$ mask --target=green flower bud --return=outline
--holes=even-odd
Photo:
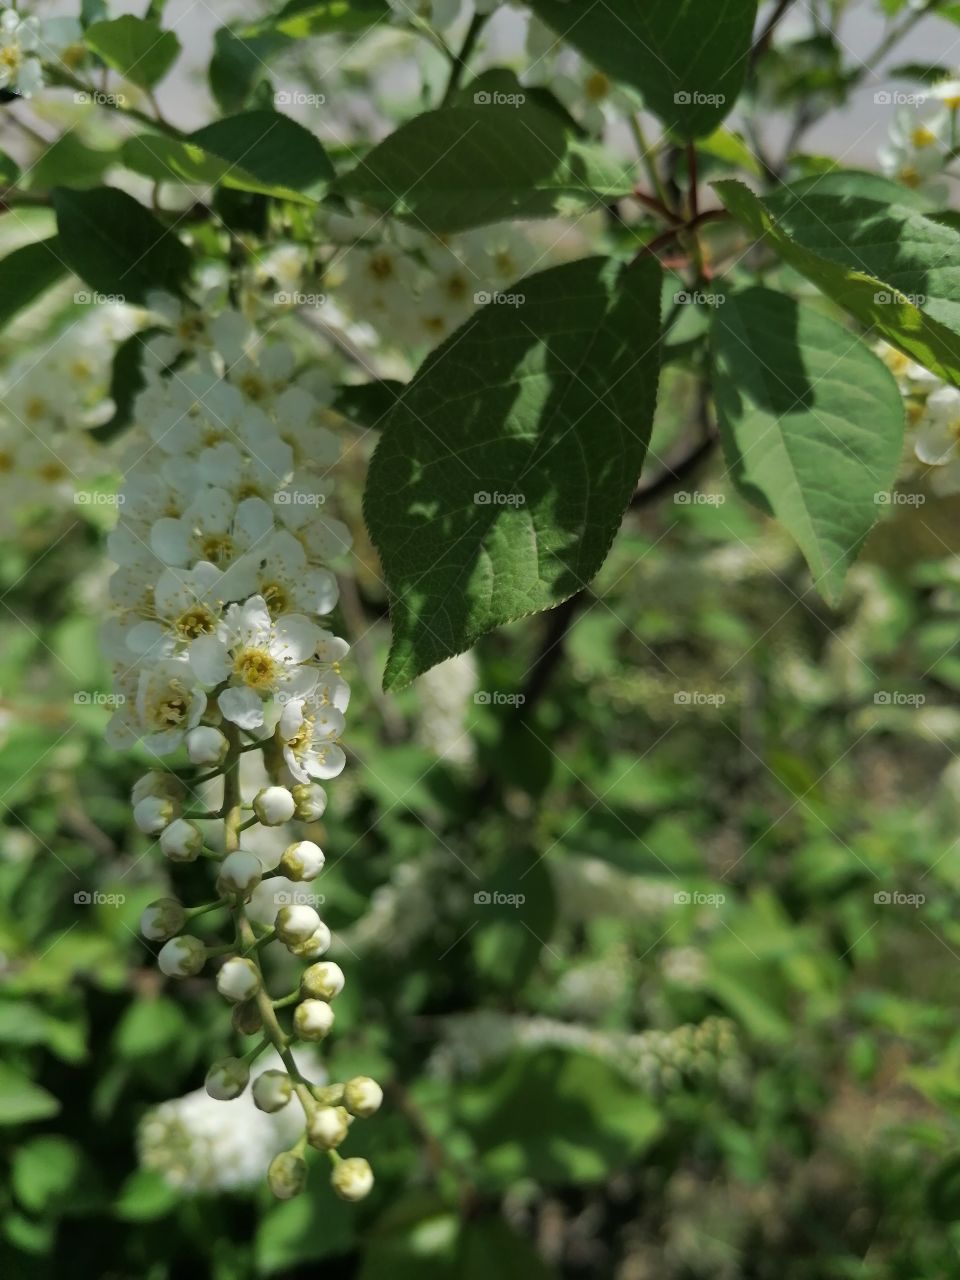
[[[278,869],[284,875],[293,881],[310,881],[320,874],[324,864],[324,856],[320,848],[313,841],[303,840],[291,844],[282,855]]]
[[[309,939],[302,943],[288,944],[288,948],[291,953],[301,959],[315,960],[324,955],[331,945],[331,936],[328,927],[321,922]]]
[[[267,1179],[271,1191],[279,1200],[291,1199],[302,1192],[306,1183],[307,1171],[306,1161],[299,1155],[290,1150],[276,1155],[268,1168]]]
[[[315,999],[307,999],[297,1006],[294,1015],[294,1027],[299,1038],[306,1041],[321,1041],[328,1035],[334,1022],[334,1013],[330,1005],[324,1001]]]
[[[343,1103],[347,1110],[356,1117],[367,1118],[378,1112],[383,1100],[383,1091],[376,1081],[369,1077],[357,1076],[346,1082],[343,1091]]]
[[[310,966],[301,976],[300,989],[301,995],[330,1002],[343,990],[345,980],[343,972],[339,965],[331,961],[324,961]]]
[[[357,1201],[364,1199],[371,1192],[374,1182],[373,1172],[368,1162],[364,1158],[354,1157],[339,1161],[331,1172],[331,1183],[336,1194],[344,1200]]]
[[[266,1113],[275,1113],[287,1105],[292,1095],[292,1083],[287,1073],[281,1070],[269,1070],[257,1077],[252,1086],[252,1097],[257,1108]]]
[[[173,861],[180,862],[194,861],[198,857],[203,845],[203,836],[200,828],[193,823],[184,819],[176,819],[162,830],[159,841],[162,852]]]
[[[162,972],[168,977],[186,977],[199,973],[205,963],[207,950],[203,942],[194,936],[185,934],[170,939],[162,948],[158,957],[158,965]]]
[[[318,1106],[307,1118],[307,1139],[310,1145],[320,1150],[331,1150],[338,1146],[346,1137],[349,1129],[350,1119],[349,1113],[342,1107],[334,1107]]]
[[[260,973],[255,963],[247,958],[235,956],[225,961],[217,976],[217,988],[220,994],[233,1003],[241,1003],[254,999],[261,987]]]
[[[220,1060],[212,1064],[207,1073],[205,1083],[207,1093],[213,1098],[220,1100],[231,1100],[239,1096],[245,1089],[249,1080],[249,1066],[241,1059],[232,1057]]]
[[[141,933],[147,940],[159,942],[166,941],[178,933],[186,921],[186,913],[181,903],[174,898],[168,897],[157,900],[146,907],[141,915],[140,926]]]
[[[232,1022],[234,1029],[244,1036],[253,1035],[260,1031],[263,1025],[260,1010],[254,1000],[234,1005],[232,1012]]]

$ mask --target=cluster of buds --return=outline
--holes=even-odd
[[[141,434],[126,474],[120,519],[109,543],[120,566],[110,585],[115,610],[104,633],[123,698],[107,732],[115,745],[140,744],[156,757],[178,752],[188,758],[181,768],[152,770],[136,784],[132,797],[135,822],[172,864],[208,860],[216,884],[210,901],[190,908],[171,896],[148,905],[140,923],[145,938],[160,945],[159,968],[170,978],[192,978],[217,959],[216,989],[231,1006],[237,1034],[256,1038],[252,1049],[211,1065],[205,1088],[212,1099],[234,1100],[247,1090],[257,1058],[272,1048],[283,1066],[265,1071],[252,1082],[255,1107],[270,1114],[297,1100],[305,1121],[299,1141],[272,1161],[267,1180],[283,1199],[303,1188],[307,1145],[329,1153],[335,1191],[348,1200],[366,1196],[374,1179],[367,1162],[338,1153],[355,1117],[373,1115],[382,1100],[379,1086],[365,1077],[325,1086],[311,1083],[298,1067],[291,1048],[328,1037],[345,977],[337,964],[326,959],[331,933],[314,908],[278,888],[313,881],[324,868],[324,853],[311,839],[293,839],[278,860],[264,853],[270,831],[319,820],[327,806],[323,782],[339,775],[346,759],[339,745],[350,690],[339,669],[349,646],[317,623],[337,602],[337,582],[327,563],[350,544],[346,527],[320,511],[330,493],[328,473],[339,452],[323,384],[296,375],[294,352],[280,344],[265,345],[238,313],[207,314],[160,297],[152,302],[166,328],[154,345],[155,360],[134,408]],[[267,990],[260,957],[267,946],[282,947],[308,964],[296,992],[274,999]],[[271,920],[260,920],[250,901],[276,877]],[[241,764],[259,754],[263,784],[254,793],[241,776]],[[229,936],[206,941],[211,922],[227,919]]]

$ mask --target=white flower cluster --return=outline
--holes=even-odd
[[[114,409],[108,395],[114,346],[134,333],[142,325],[142,314],[135,308],[111,303],[95,306],[51,337],[41,357],[34,351],[19,355],[0,372],[0,533],[11,536],[22,522],[37,514],[83,502],[79,496],[106,469],[102,449],[92,441],[89,430],[107,419]]]
[[[467,717],[472,705],[478,682],[477,663],[472,651],[467,651],[438,664],[422,675],[418,683],[420,709],[418,735],[420,742],[444,761],[458,765],[469,765],[474,758],[475,748]]]
[[[915,459],[930,469],[929,481],[932,491],[939,496],[960,492],[960,389],[943,382],[935,375],[892,346],[881,342],[874,349],[895,376],[906,405],[913,454]]]
[[[913,189],[924,187],[942,173],[950,158],[955,130],[956,114],[960,104],[960,80],[950,79],[935,85],[918,97],[921,103],[929,96],[939,105],[932,115],[922,117],[909,105],[901,105],[895,110],[888,143],[877,153],[881,168],[886,175]]]
[[[512,224],[497,224],[442,239],[401,224],[389,224],[390,239],[385,236],[386,225],[382,218],[331,218],[331,233],[344,244],[329,266],[327,280],[332,299],[353,318],[368,323],[381,341],[407,351],[436,346],[457,328],[480,306],[509,304],[512,285],[536,266],[541,254],[531,239]]]
[[[331,936],[313,906],[298,901],[275,908],[270,926],[259,924],[247,907],[269,868],[241,834],[252,827],[279,828],[295,818],[315,822],[323,813],[327,798],[318,781],[337,777],[346,763],[339,742],[350,693],[338,667],[349,646],[318,623],[337,603],[336,579],[325,564],[350,545],[347,527],[322,512],[330,490],[328,473],[339,452],[321,383],[297,376],[294,352],[283,343],[265,344],[240,314],[227,309],[214,314],[160,297],[152,305],[166,329],[150,346],[154,363],[133,409],[141,435],[127,466],[119,519],[109,544],[119,567],[110,583],[114,612],[104,631],[122,699],[108,729],[113,745],[141,744],[155,756],[183,749],[198,775],[153,770],[138,782],[132,796],[136,826],[157,839],[171,863],[210,859],[217,870],[214,900],[188,910],[175,898],[162,899],[145,909],[140,930],[161,948],[158,965],[168,977],[193,977],[213,955],[228,954],[217,974],[217,990],[234,1008],[234,1026],[240,1034],[264,1036],[248,1053],[212,1064],[205,1087],[212,1099],[234,1100],[247,1089],[252,1061],[272,1044],[285,1068],[262,1073],[252,1086],[253,1103],[267,1114],[281,1110],[297,1094],[306,1125],[295,1147],[274,1157],[268,1177],[276,1195],[286,1198],[303,1188],[307,1143],[331,1154],[334,1188],[347,1199],[361,1199],[373,1184],[367,1163],[336,1153],[354,1117],[371,1115],[380,1104],[379,1086],[365,1078],[322,1087],[306,1081],[289,1052],[295,1042],[319,1042],[329,1034],[344,978],[338,964],[322,960]],[[272,942],[311,962],[294,994],[274,1002],[265,989],[258,953]],[[312,840],[296,840],[285,849],[277,868],[285,883],[313,881],[323,869],[324,854]],[[210,945],[184,927],[211,912],[230,915],[234,938],[225,946]],[[260,750],[269,783],[245,798],[240,769],[242,753]],[[222,804],[213,812],[188,807],[198,784],[222,776]],[[282,1030],[276,1010],[295,1004],[291,1031]]]
[[[39,44],[40,24],[36,17],[24,17],[13,8],[2,8],[0,12],[0,88],[16,92],[25,97],[30,97],[43,83],[42,65],[35,52]]]

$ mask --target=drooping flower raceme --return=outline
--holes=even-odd
[[[278,1152],[267,1177],[276,1194],[285,1199],[303,1187],[307,1144],[329,1153],[334,1190],[349,1200],[367,1195],[374,1178],[365,1160],[338,1155],[354,1118],[373,1114],[382,1096],[376,1083],[362,1076],[343,1083],[311,1084],[293,1058],[292,1045],[318,1042],[331,1033],[344,977],[338,965],[322,959],[332,939],[312,904],[290,900],[289,884],[312,881],[323,869],[324,854],[312,840],[294,839],[280,859],[270,925],[250,905],[255,893],[261,907],[274,865],[253,828],[283,828],[293,820],[316,821],[327,803],[320,781],[337,777],[346,762],[339,741],[351,692],[339,669],[349,647],[323,624],[337,601],[337,581],[327,562],[349,549],[349,530],[326,511],[331,467],[337,457],[336,417],[328,407],[320,380],[297,377],[293,351],[281,344],[265,345],[238,313],[201,314],[163,297],[152,306],[165,331],[148,344],[146,383],[135,404],[136,441],[127,455],[119,521],[108,541],[118,568],[110,584],[113,610],[103,634],[115,671],[119,705],[107,732],[114,746],[138,744],[159,759],[180,754],[187,768],[151,770],[133,789],[134,819],[173,864],[208,858],[215,867],[212,900],[189,909],[172,896],[149,905],[140,924],[144,937],[160,946],[158,965],[167,977],[194,977],[217,955],[216,989],[231,1006],[237,1033],[257,1038],[253,1048],[211,1065],[205,1088],[211,1099],[231,1100],[247,1092],[255,1059],[272,1045],[281,1065],[254,1078],[250,1096],[260,1112],[301,1111],[292,1147]],[[274,1001],[266,986],[259,958],[268,945],[310,961],[297,992]],[[261,751],[263,786],[247,789],[241,781],[241,758]],[[206,939],[217,920],[228,922],[229,941]],[[198,785],[219,791],[211,811]],[[281,1024],[294,1005],[289,1030]]]

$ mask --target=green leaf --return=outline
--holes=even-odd
[[[838,598],[846,572],[878,516],[897,471],[904,434],[904,404],[893,375],[857,336],[829,317],[786,296],[758,287],[736,294],[716,310],[712,331],[716,401],[725,453],[734,478],[743,495],[782,522],[801,547],[818,589],[832,602]]]
[[[20,179],[21,173],[20,167],[13,158],[3,151],[0,151],[0,183],[7,186],[12,186],[17,184]]]
[[[740,182],[726,180],[713,184],[719,196],[734,216],[756,236],[766,238],[786,261],[864,324],[945,380],[960,386],[960,233],[904,207],[892,207],[864,199],[814,195],[800,200],[787,191],[779,201],[762,201]]]
[[[70,268],[93,289],[108,294],[122,295],[128,302],[142,303],[148,291],[160,289],[179,294],[190,269],[191,257],[186,245],[126,192],[111,188],[77,191],[58,188],[52,194],[58,225],[59,253]]]
[[[30,168],[24,182],[25,189],[33,191],[46,191],[57,185],[65,187],[88,188],[97,185],[106,169],[117,160],[117,149],[97,149],[87,146],[75,131],[68,131],[55,140],[38,158]]]
[[[262,36],[243,38],[224,26],[216,31],[214,38],[214,51],[208,70],[208,77],[212,94],[223,112],[235,112],[247,103],[256,83],[263,78],[267,70],[266,61],[289,46],[290,42],[285,36],[269,33]]]
[[[254,1247],[258,1275],[287,1274],[293,1269],[326,1257],[347,1252],[354,1246],[356,1238],[356,1219],[349,1206],[335,1196],[322,1167],[312,1169],[306,1192],[299,1197],[271,1207],[262,1217],[257,1230]]]
[[[163,331],[157,328],[151,328],[131,335],[116,347],[112,368],[109,395],[114,404],[114,413],[109,420],[92,429],[90,434],[99,441],[108,441],[121,432],[130,422],[135,398],[145,385],[142,363],[147,340]]]
[[[0,327],[6,325],[11,318],[45,292],[66,274],[67,268],[57,236],[17,248],[0,261]]]
[[[401,687],[434,664],[473,645],[481,635],[509,621],[555,605],[581,588],[602,565],[639,476],[651,427],[658,375],[660,267],[649,257],[623,269],[605,259],[591,258],[529,276],[514,287],[521,306],[491,305],[480,310],[426,360],[391,412],[371,464],[364,505],[367,524],[380,553],[392,600],[393,643],[385,672],[384,687]]]
[[[358,31],[390,18],[392,10],[386,0],[290,0],[278,13],[244,29],[242,35],[260,34],[265,31],[273,31],[291,38],[299,38]]]
[[[592,6],[572,4],[565,0],[530,0],[533,11],[560,35],[611,77],[639,91],[647,107],[658,116],[669,130],[688,140],[711,133],[733,107],[745,77],[758,0],[616,0]]]
[[[18,1125],[48,1118],[57,1114],[61,1109],[59,1101],[49,1091],[33,1082],[8,1065],[0,1063],[0,1125]]]
[[[555,114],[531,105],[516,107],[492,103],[481,105],[449,107],[417,115],[380,143],[354,168],[332,184],[331,191],[404,218],[440,234],[509,218],[551,217],[559,211],[580,212],[629,193],[633,188],[632,171],[606,159],[598,149],[574,137]]]
[[[391,379],[383,379],[354,385],[344,385],[338,388],[333,408],[354,423],[368,429],[379,429],[406,386],[403,382]]]
[[[271,111],[251,111],[214,122],[190,135],[188,142],[200,147],[239,169],[241,175],[251,175],[261,186],[253,187],[237,178],[230,184],[270,194],[276,189],[307,193],[319,190],[336,175],[320,141],[304,127],[288,117]],[[223,180],[230,183],[229,172]]]
[[[127,15],[112,20],[97,22],[87,28],[85,36],[86,45],[110,67],[131,81],[145,88],[153,86],[167,73],[181,51],[180,41],[172,31],[162,31],[158,23]]]
[[[160,1174],[150,1170],[140,1169],[129,1176],[121,1188],[114,1205],[114,1214],[122,1220],[132,1222],[152,1221],[165,1216],[176,1208],[181,1202],[180,1195]]]
[[[587,1183],[600,1181],[641,1154],[661,1132],[661,1122],[656,1105],[608,1065],[586,1054],[558,1049],[543,1049],[530,1053],[517,1053],[505,1062],[496,1063],[476,1082],[463,1086],[458,1099],[459,1121],[475,1141],[483,1180],[499,1188],[526,1176],[544,1184]]]
[[[27,1209],[36,1213],[63,1208],[65,1199],[78,1180],[82,1166],[82,1153],[75,1143],[59,1135],[43,1135],[30,1140],[15,1152],[12,1171],[12,1186],[19,1202]]]

